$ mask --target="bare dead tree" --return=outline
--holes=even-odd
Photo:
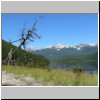
[[[11,43],[17,42],[20,41],[20,43],[18,47],[14,50],[12,52],[12,47],[9,53],[8,54],[7,58],[4,60],[7,61],[8,66],[11,61],[11,59],[14,53],[15,53],[23,46],[25,50],[27,42],[32,42],[35,40],[33,39],[39,38],[41,37],[37,34],[36,29],[37,19],[36,19],[34,24],[33,25],[31,29],[28,29],[27,33],[26,31],[25,33],[25,29],[24,27],[21,33],[21,38],[17,40],[10,42]]]
[[[8,54],[8,60],[7,64],[9,65],[11,61],[12,57],[12,48],[11,48]]]

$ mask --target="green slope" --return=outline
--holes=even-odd
[[[21,49],[19,49],[18,52],[17,52],[12,56],[12,60],[13,60],[11,64],[21,65],[35,67],[42,67],[43,68],[49,64],[49,62],[44,56],[33,54],[29,52],[25,51]],[[14,51],[15,48],[16,50],[16,46],[13,45],[8,43],[9,42],[7,42],[3,40],[2,41],[2,61],[7,57],[8,53],[12,47]]]

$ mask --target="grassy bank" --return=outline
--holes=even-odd
[[[55,69],[51,70],[36,68],[32,68],[16,66],[4,66],[3,64],[2,70],[5,70],[6,72],[15,74],[20,75],[29,76],[33,77],[40,82],[44,84],[42,85],[46,85],[47,82],[52,82],[55,86],[59,85],[64,86],[97,86],[98,82],[98,78],[96,74],[92,74],[92,75],[84,73],[78,74],[71,72],[73,71],[58,70],[53,70]]]

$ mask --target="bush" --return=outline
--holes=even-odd
[[[74,67],[73,70],[73,72],[79,74],[83,72],[83,70],[79,67]]]

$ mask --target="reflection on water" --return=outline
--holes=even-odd
[[[88,63],[74,64],[64,64],[55,62],[51,62],[51,65],[50,63],[49,68],[54,68],[54,69],[58,68],[61,69],[70,70],[74,68],[75,67],[80,67],[83,71],[90,72],[90,73],[93,72],[98,73],[98,65],[97,67],[98,63],[95,64],[91,62],[92,63]]]

